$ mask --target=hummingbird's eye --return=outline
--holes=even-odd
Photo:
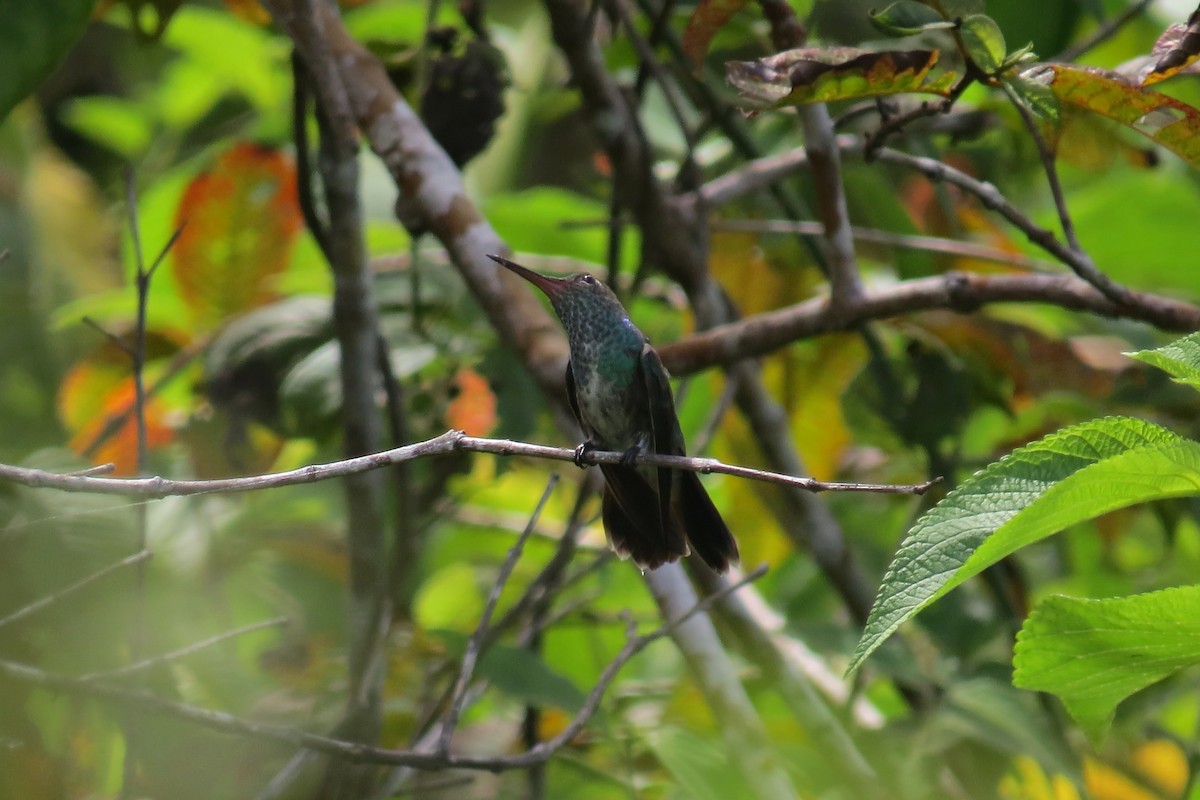
[[[598,281],[594,277],[589,274],[583,274],[580,279],[583,283],[594,286],[598,284]]]

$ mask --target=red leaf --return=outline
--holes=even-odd
[[[295,239],[303,223],[297,200],[295,167],[289,159],[277,151],[242,142],[221,155],[209,171],[196,177],[184,192],[175,218],[184,229],[173,251],[173,271],[185,302],[201,323],[211,324],[271,300],[272,279],[287,267]]]

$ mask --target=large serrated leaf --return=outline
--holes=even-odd
[[[0,71],[0,123],[4,120],[12,109],[22,100],[31,94],[67,53],[83,33],[95,3],[91,0],[38,0],[34,2],[6,3],[0,16],[0,46],[4,67]]]
[[[1139,360],[1163,370],[1169,374],[1177,381],[1200,389],[1200,333],[1195,333],[1155,349],[1139,351],[1127,354],[1133,358]]]
[[[1099,740],[1110,724],[1117,705],[1130,695],[1200,661],[1200,586],[1190,586],[1119,598],[1093,599],[1053,596],[1040,603],[1026,621],[1017,639],[1014,661],[1014,684],[1022,688],[1055,693],[1093,741]]]
[[[1111,417],[1079,424],[1022,448],[974,475],[921,518],[906,537],[887,572],[848,671],[852,672],[906,621],[958,585],[1017,549],[1096,515],[1145,500],[1198,492],[1200,485],[1200,446],[1150,422],[1124,417]]]
[[[824,48],[791,50],[753,61],[731,61],[726,64],[727,80],[741,91],[744,107],[760,110],[792,105],[879,96],[900,93],[924,93],[948,96],[958,77],[954,72],[932,73],[939,56],[937,51],[926,50],[877,52],[848,48]]]
[[[1175,153],[1195,168],[1200,168],[1200,110],[1167,95],[1144,89],[1121,75],[1094,68],[1086,68],[1055,64],[1025,71],[1024,76],[1047,84],[1060,103],[1075,106],[1110,119],[1134,130]]]

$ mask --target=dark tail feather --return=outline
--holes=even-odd
[[[677,489],[677,511],[682,521],[692,549],[715,572],[726,572],[731,562],[739,561],[739,552],[735,541],[696,473],[692,472],[679,472],[680,479]]]
[[[631,557],[641,568],[654,569],[688,554],[686,538],[675,519],[668,519],[665,531],[659,524],[657,496],[638,473],[618,467],[604,469],[606,485],[602,503],[602,517],[605,530],[611,545],[617,553]]]

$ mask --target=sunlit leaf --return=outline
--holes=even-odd
[[[880,31],[893,36],[904,36],[915,35],[927,30],[948,29],[955,27],[955,23],[942,17],[940,13],[930,6],[917,0],[898,0],[881,11],[870,13],[870,20]]]
[[[272,297],[271,279],[287,268],[293,244],[302,224],[297,200],[295,171],[292,162],[279,152],[243,142],[221,154],[210,170],[197,176],[185,190],[176,215],[177,223],[185,227],[172,253],[172,268],[185,302],[202,324],[211,324],[264,303]]]
[[[1138,745],[1130,755],[1130,760],[1134,769],[1169,797],[1182,797],[1189,783],[1191,771],[1188,761],[1188,754],[1174,741],[1167,739],[1154,739]]]
[[[1059,102],[1085,109],[1133,129],[1180,156],[1194,168],[1200,168],[1200,110],[1166,95],[1143,89],[1118,74],[1092,68],[1084,68],[1065,65],[1051,65],[1024,72],[1024,77],[1047,83]]]
[[[1191,13],[1185,25],[1173,25],[1167,28],[1154,45],[1151,55],[1157,57],[1153,67],[1144,77],[1142,83],[1148,86],[1183,72],[1195,72],[1195,65],[1200,56],[1200,9]]]
[[[44,78],[51,72],[85,30],[95,0],[40,0],[36,2],[17,2],[5,5],[3,12],[3,23],[0,27],[0,51],[3,55],[4,67],[0,71],[0,121],[4,120],[16,104],[33,92]]]
[[[484,599],[471,566],[465,563],[454,563],[438,571],[421,584],[413,605],[415,619],[426,630],[447,630],[465,632],[473,630],[483,609]]]
[[[967,54],[979,69],[989,75],[995,74],[1001,67],[1008,52],[1002,31],[993,19],[983,14],[972,14],[962,20],[959,30]]]
[[[1074,524],[1146,500],[1195,494],[1200,483],[1200,443],[1188,441],[1157,425],[1133,418],[1111,417],[1075,425],[1022,448],[974,475],[918,520],[901,545],[888,570],[849,668],[854,670],[907,620],[961,583],[1019,549]]]
[[[1159,348],[1134,352],[1128,355],[1133,358],[1155,366],[1171,375],[1178,382],[1200,389],[1200,332],[1176,340]]]
[[[682,37],[684,51],[694,63],[702,62],[713,36],[739,11],[747,4],[747,0],[701,0],[693,11],[688,21]]]
[[[753,61],[733,61],[726,63],[727,78],[741,93],[744,106],[755,109],[776,108],[781,106],[878,96],[906,92],[948,95],[957,78],[953,72],[931,73],[940,55],[935,51],[893,51],[877,52],[846,48],[792,50]]]
[[[1018,687],[1054,693],[1094,741],[1107,730],[1118,703],[1140,690],[1184,668],[1200,662],[1200,586],[1188,586],[1126,597],[1098,599],[1051,596],[1037,605],[1019,632],[1014,657],[1014,682]]]

